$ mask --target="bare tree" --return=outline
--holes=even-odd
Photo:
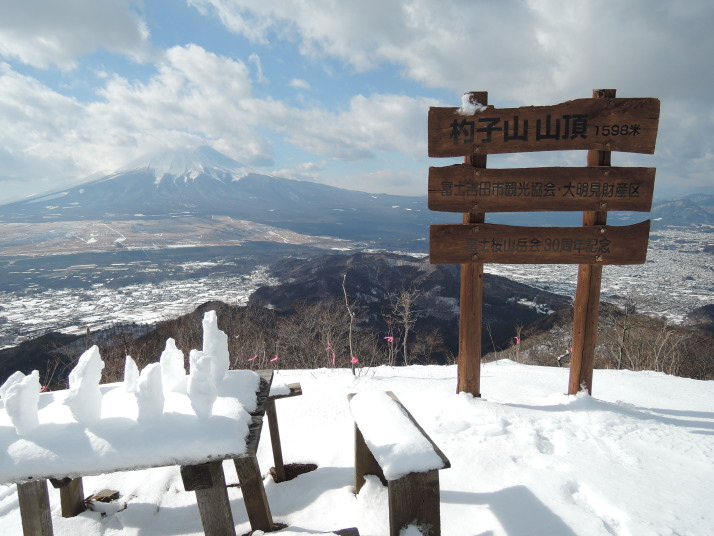
[[[392,316],[399,325],[402,331],[402,336],[401,340],[402,348],[402,355],[405,365],[409,365],[411,360],[408,350],[408,345],[410,332],[414,326],[420,313],[416,308],[416,302],[423,292],[413,286],[408,289],[403,289],[396,293],[390,293],[389,296],[392,312]]]

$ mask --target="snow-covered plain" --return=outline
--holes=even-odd
[[[453,467],[440,471],[442,532],[445,536],[706,535],[714,531],[714,384],[655,373],[601,370],[595,371],[594,396],[566,396],[568,369],[533,367],[500,360],[482,367],[482,399],[455,393],[456,367],[419,366],[362,370],[356,378],[344,369],[278,371],[273,384],[301,381],[304,396],[277,401],[285,463],[316,463],[318,469],[278,485],[268,478],[264,481],[274,519],[298,534],[357,526],[363,536],[387,535],[387,491],[372,477],[357,498],[353,495],[353,424],[346,395],[351,392],[393,391],[449,459]],[[194,493],[184,492],[177,466],[88,477],[84,482],[85,495],[106,488],[119,490],[121,496],[115,505],[105,505],[106,515],[91,510],[69,520],[60,517],[58,492],[49,487],[55,535],[175,535],[202,534]],[[0,490],[0,533],[9,535],[22,534],[15,485],[1,485]],[[238,535],[250,531],[239,487],[228,487]],[[264,474],[273,463],[266,425],[257,457]],[[231,464],[225,463],[228,485],[238,482]]]

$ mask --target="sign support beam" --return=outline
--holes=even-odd
[[[477,398],[481,398],[480,387],[480,376],[482,333],[483,281],[484,267],[483,263],[463,263],[461,268],[459,344],[457,393],[466,392]],[[487,155],[475,154],[465,156],[465,163],[477,168],[487,168]],[[463,214],[463,223],[479,224],[485,222],[485,214],[481,212],[471,212]],[[488,92],[470,92],[469,97],[472,102],[488,105]]]
[[[575,394],[583,389],[592,394],[593,373],[599,314],[602,265],[583,264],[579,266],[577,286],[574,305],[573,333],[568,394]],[[593,167],[611,166],[611,151],[589,150],[587,156],[587,167]],[[583,215],[583,226],[606,225],[607,212],[585,211]],[[602,99],[614,99],[617,91],[612,89],[593,90],[593,98]]]

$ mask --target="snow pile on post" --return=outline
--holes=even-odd
[[[184,365],[184,353],[176,347],[175,340],[172,338],[167,339],[165,348],[160,357],[160,361],[163,389],[167,392],[181,392],[185,390],[186,371]]]
[[[39,380],[39,372],[35,369],[29,376],[25,376],[19,373],[22,377],[16,376],[14,373],[3,386],[3,398],[5,409],[15,429],[19,435],[27,434],[39,426],[38,410],[39,398],[41,388]],[[6,385],[11,381],[11,385]]]
[[[164,395],[163,391],[161,369],[159,363],[151,363],[144,368],[141,373],[138,382],[137,390],[135,394],[137,402],[138,410],[137,420],[140,422],[151,422],[159,419],[163,413],[164,405]]]
[[[99,349],[96,344],[82,354],[77,365],[71,372],[69,376],[69,392],[65,400],[66,404],[70,409],[74,418],[80,423],[91,424],[100,420],[102,407],[102,395],[99,385],[104,364],[100,356]]]
[[[124,375],[124,380],[123,385],[126,392],[132,393],[136,392],[140,373],[138,367],[135,362],[131,356],[126,356],[125,362]]]
[[[190,365],[190,373],[188,381],[188,394],[191,405],[196,415],[200,418],[207,418],[211,416],[213,406],[217,396],[217,389],[213,374],[213,361],[211,356],[197,350],[191,350],[189,357]]]
[[[202,325],[203,327],[203,353],[211,357],[213,365],[212,369],[213,380],[216,385],[220,384],[229,368],[229,356],[227,335],[222,331],[218,329],[217,322],[217,315],[215,311],[209,311],[204,314]]]

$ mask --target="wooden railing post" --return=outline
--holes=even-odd
[[[568,394],[575,394],[583,388],[592,395],[592,387],[600,303],[600,294],[602,275],[602,265],[579,265],[577,286],[574,305],[573,335]],[[587,154],[587,167],[611,166],[611,151],[589,150]],[[607,211],[588,211],[583,213],[583,226],[605,225],[607,220]],[[601,89],[593,91],[593,98],[615,98],[616,89]]]
[[[457,392],[466,392],[471,394],[475,397],[480,397],[480,376],[482,333],[483,285],[483,263],[475,262],[461,264],[460,312]],[[478,206],[474,205],[473,211],[463,214],[463,223],[484,223],[486,214],[478,211]],[[465,157],[465,163],[477,168],[486,168],[487,162],[487,155],[473,154]],[[488,92],[470,92],[470,101],[484,105],[488,103]]]

